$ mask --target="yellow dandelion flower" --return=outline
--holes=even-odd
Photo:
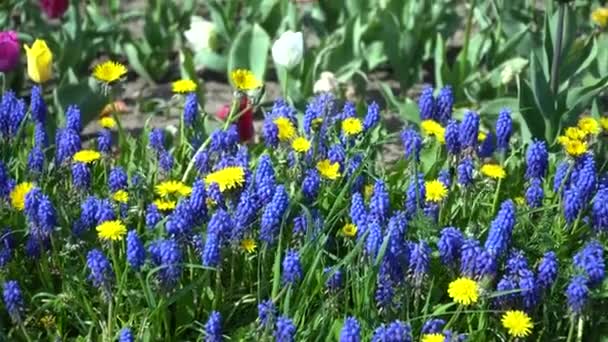
[[[586,137],[586,133],[584,131],[577,127],[569,127],[565,129],[565,137],[566,137],[573,140],[581,140],[585,138]]]
[[[326,179],[334,180],[340,177],[340,170],[339,172],[340,165],[337,161],[336,163],[331,163],[329,159],[325,159],[323,160],[318,162],[316,166],[317,169],[323,177],[328,178]]]
[[[580,140],[570,139],[563,136],[558,137],[558,141],[563,147],[567,154],[574,157],[577,157],[585,153],[586,153],[588,147],[586,142]]]
[[[457,303],[464,305],[468,305],[474,303],[476,303],[479,297],[479,288],[477,283],[472,279],[465,277],[461,277],[449,283],[448,291],[448,295]]]
[[[113,241],[122,240],[127,231],[126,227],[121,221],[117,220],[112,220],[110,221],[106,221],[102,223],[95,228],[98,233],[98,237],[102,240],[111,240]]]
[[[373,194],[374,185],[372,184],[366,184],[364,187],[364,192],[363,190],[365,200],[368,201],[372,198],[371,197]]]
[[[346,223],[341,230],[343,235],[347,237],[352,237],[356,236],[358,229],[356,225],[352,223]]]
[[[280,141],[288,141],[292,139],[296,134],[296,130],[292,122],[287,118],[282,116],[274,119],[273,123],[277,126],[278,132],[278,137]]]
[[[197,86],[195,82],[189,79],[182,79],[172,83],[172,91],[175,93],[181,93],[181,94],[194,92],[197,88]]]
[[[23,182],[16,185],[11,192],[9,196],[11,205],[14,208],[20,211],[24,209],[25,205],[25,198],[27,194],[34,186],[34,184],[30,182]]]
[[[445,185],[441,181],[437,180],[433,180],[425,182],[425,198],[427,202],[439,202],[446,198],[448,191]]]
[[[604,7],[600,7],[596,9],[591,13],[591,17],[592,21],[602,28],[605,28],[608,24],[608,8]]]
[[[600,125],[598,121],[592,117],[588,116],[583,116],[585,117],[580,118],[577,124],[577,127],[586,135],[595,135],[599,134],[601,130]]]
[[[261,88],[262,84],[250,70],[244,69],[237,69],[232,71],[230,76],[232,81],[234,85],[238,90],[245,91]]]
[[[99,125],[104,128],[111,129],[115,127],[116,127],[117,124],[115,119],[113,117],[109,116],[106,116],[99,119]]]
[[[528,336],[531,332],[532,327],[533,329],[533,324],[530,317],[524,312],[519,310],[509,310],[502,315],[501,321],[504,328],[507,329],[508,334],[514,337],[518,337],[519,338]]]
[[[225,192],[223,191],[241,187],[244,183],[245,179],[245,173],[242,167],[235,166],[231,166],[214,172],[207,175],[205,179],[205,183],[208,184],[217,183],[221,192]]]
[[[256,250],[257,246],[255,240],[247,238],[247,239],[242,240],[240,245],[243,250],[248,253],[252,253]]]
[[[431,136],[436,138],[440,143],[445,143],[445,128],[443,127],[437,122],[433,120],[425,120],[421,122],[420,126],[423,134],[427,136]]]
[[[344,120],[341,125],[343,133],[348,136],[354,136],[360,134],[363,130],[363,125],[360,119],[352,117],[349,117]]]
[[[482,142],[486,139],[487,135],[487,134],[483,132],[479,132],[478,135],[478,142]]]
[[[162,197],[166,197],[170,195],[175,194],[181,196],[186,196],[190,194],[192,190],[190,187],[179,181],[168,180],[170,181],[165,181],[156,185],[155,188],[155,192],[158,196]]]
[[[308,151],[310,149],[311,145],[310,141],[303,137],[298,137],[292,141],[292,146],[293,150],[300,153],[304,153]]]
[[[73,159],[76,162],[86,163],[87,164],[95,161],[99,159],[100,159],[101,155],[98,151],[92,150],[82,150],[74,154]]]
[[[421,342],[443,342],[445,341],[445,337],[443,334],[439,333],[433,333],[431,334],[424,334],[421,339]]]
[[[129,198],[129,195],[127,191],[123,190],[118,190],[112,195],[112,199],[117,202],[122,203],[127,203]]]
[[[521,196],[517,196],[519,197],[515,197],[514,200],[517,205],[522,206],[525,204],[525,198]]]
[[[157,199],[152,202],[154,203],[159,210],[164,211],[169,211],[175,209],[176,205],[176,201],[173,200]]]
[[[93,72],[93,76],[98,80],[102,82],[111,83],[119,79],[124,76],[127,72],[127,68],[122,64],[117,62],[111,61],[107,61],[102,63],[95,66]]]
[[[490,178],[498,179],[502,179],[506,177],[506,173],[503,167],[497,164],[484,164],[481,168],[481,173],[486,176]]]
[[[599,121],[601,126],[604,131],[608,131],[608,117],[604,116],[599,119]]]

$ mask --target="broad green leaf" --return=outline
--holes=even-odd
[[[537,108],[545,118],[551,118],[555,112],[554,104],[552,100],[553,97],[550,88],[549,83],[540,67],[539,62],[534,53],[530,57],[529,76],[533,99]]]
[[[88,123],[97,118],[101,110],[107,101],[98,90],[93,88],[89,83],[87,77],[77,84],[68,84],[60,86],[54,90],[54,95],[56,103],[63,113],[69,105],[76,105],[80,108],[81,114],[82,126],[85,127]]]
[[[197,70],[207,68],[217,72],[225,72],[227,69],[227,57],[219,54],[211,50],[204,49],[195,53],[193,60],[195,66]]]
[[[269,36],[263,28],[257,24],[245,28],[237,34],[231,47],[228,57],[228,68],[227,72],[229,73],[233,70],[240,68],[245,68],[251,70],[260,80],[264,79],[267,63],[267,59],[271,41]]]
[[[139,52],[136,46],[132,43],[126,43],[123,45],[123,49],[127,57],[129,64],[130,68],[134,70],[144,79],[149,82],[153,82],[153,79],[146,69],[142,60]]]
[[[519,84],[519,92],[518,96],[519,104],[519,111],[527,129],[533,137],[544,139],[545,135],[545,126],[543,117],[535,102],[534,95],[526,80],[520,79]]]

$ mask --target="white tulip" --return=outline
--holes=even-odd
[[[272,46],[272,56],[275,63],[280,66],[291,69],[297,65],[302,61],[304,46],[303,36],[301,32],[285,31]]]
[[[204,49],[215,49],[217,44],[217,31],[214,23],[210,22],[199,16],[191,16],[190,29],[184,32],[185,37],[194,52],[197,52]]]
[[[328,92],[332,92],[336,90],[338,86],[338,82],[334,74],[327,71],[321,73],[319,80],[318,78],[313,87],[313,93]]]

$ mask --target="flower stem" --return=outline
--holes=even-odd
[[[22,333],[24,336],[25,337],[26,341],[30,342],[32,341],[26,329],[25,330],[25,325],[22,323],[19,324]]]
[[[112,321],[113,311],[113,298],[110,297],[109,300],[108,308],[107,325],[107,340],[109,341],[113,340],[113,338],[112,329],[113,329],[112,325],[113,319]]]

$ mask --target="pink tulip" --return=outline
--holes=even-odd
[[[61,17],[65,13],[69,6],[69,0],[40,0],[40,4],[42,8],[48,17],[52,19]]]
[[[10,71],[16,67],[19,61],[21,47],[17,36],[16,32],[12,31],[0,31],[0,72],[6,72]]]

